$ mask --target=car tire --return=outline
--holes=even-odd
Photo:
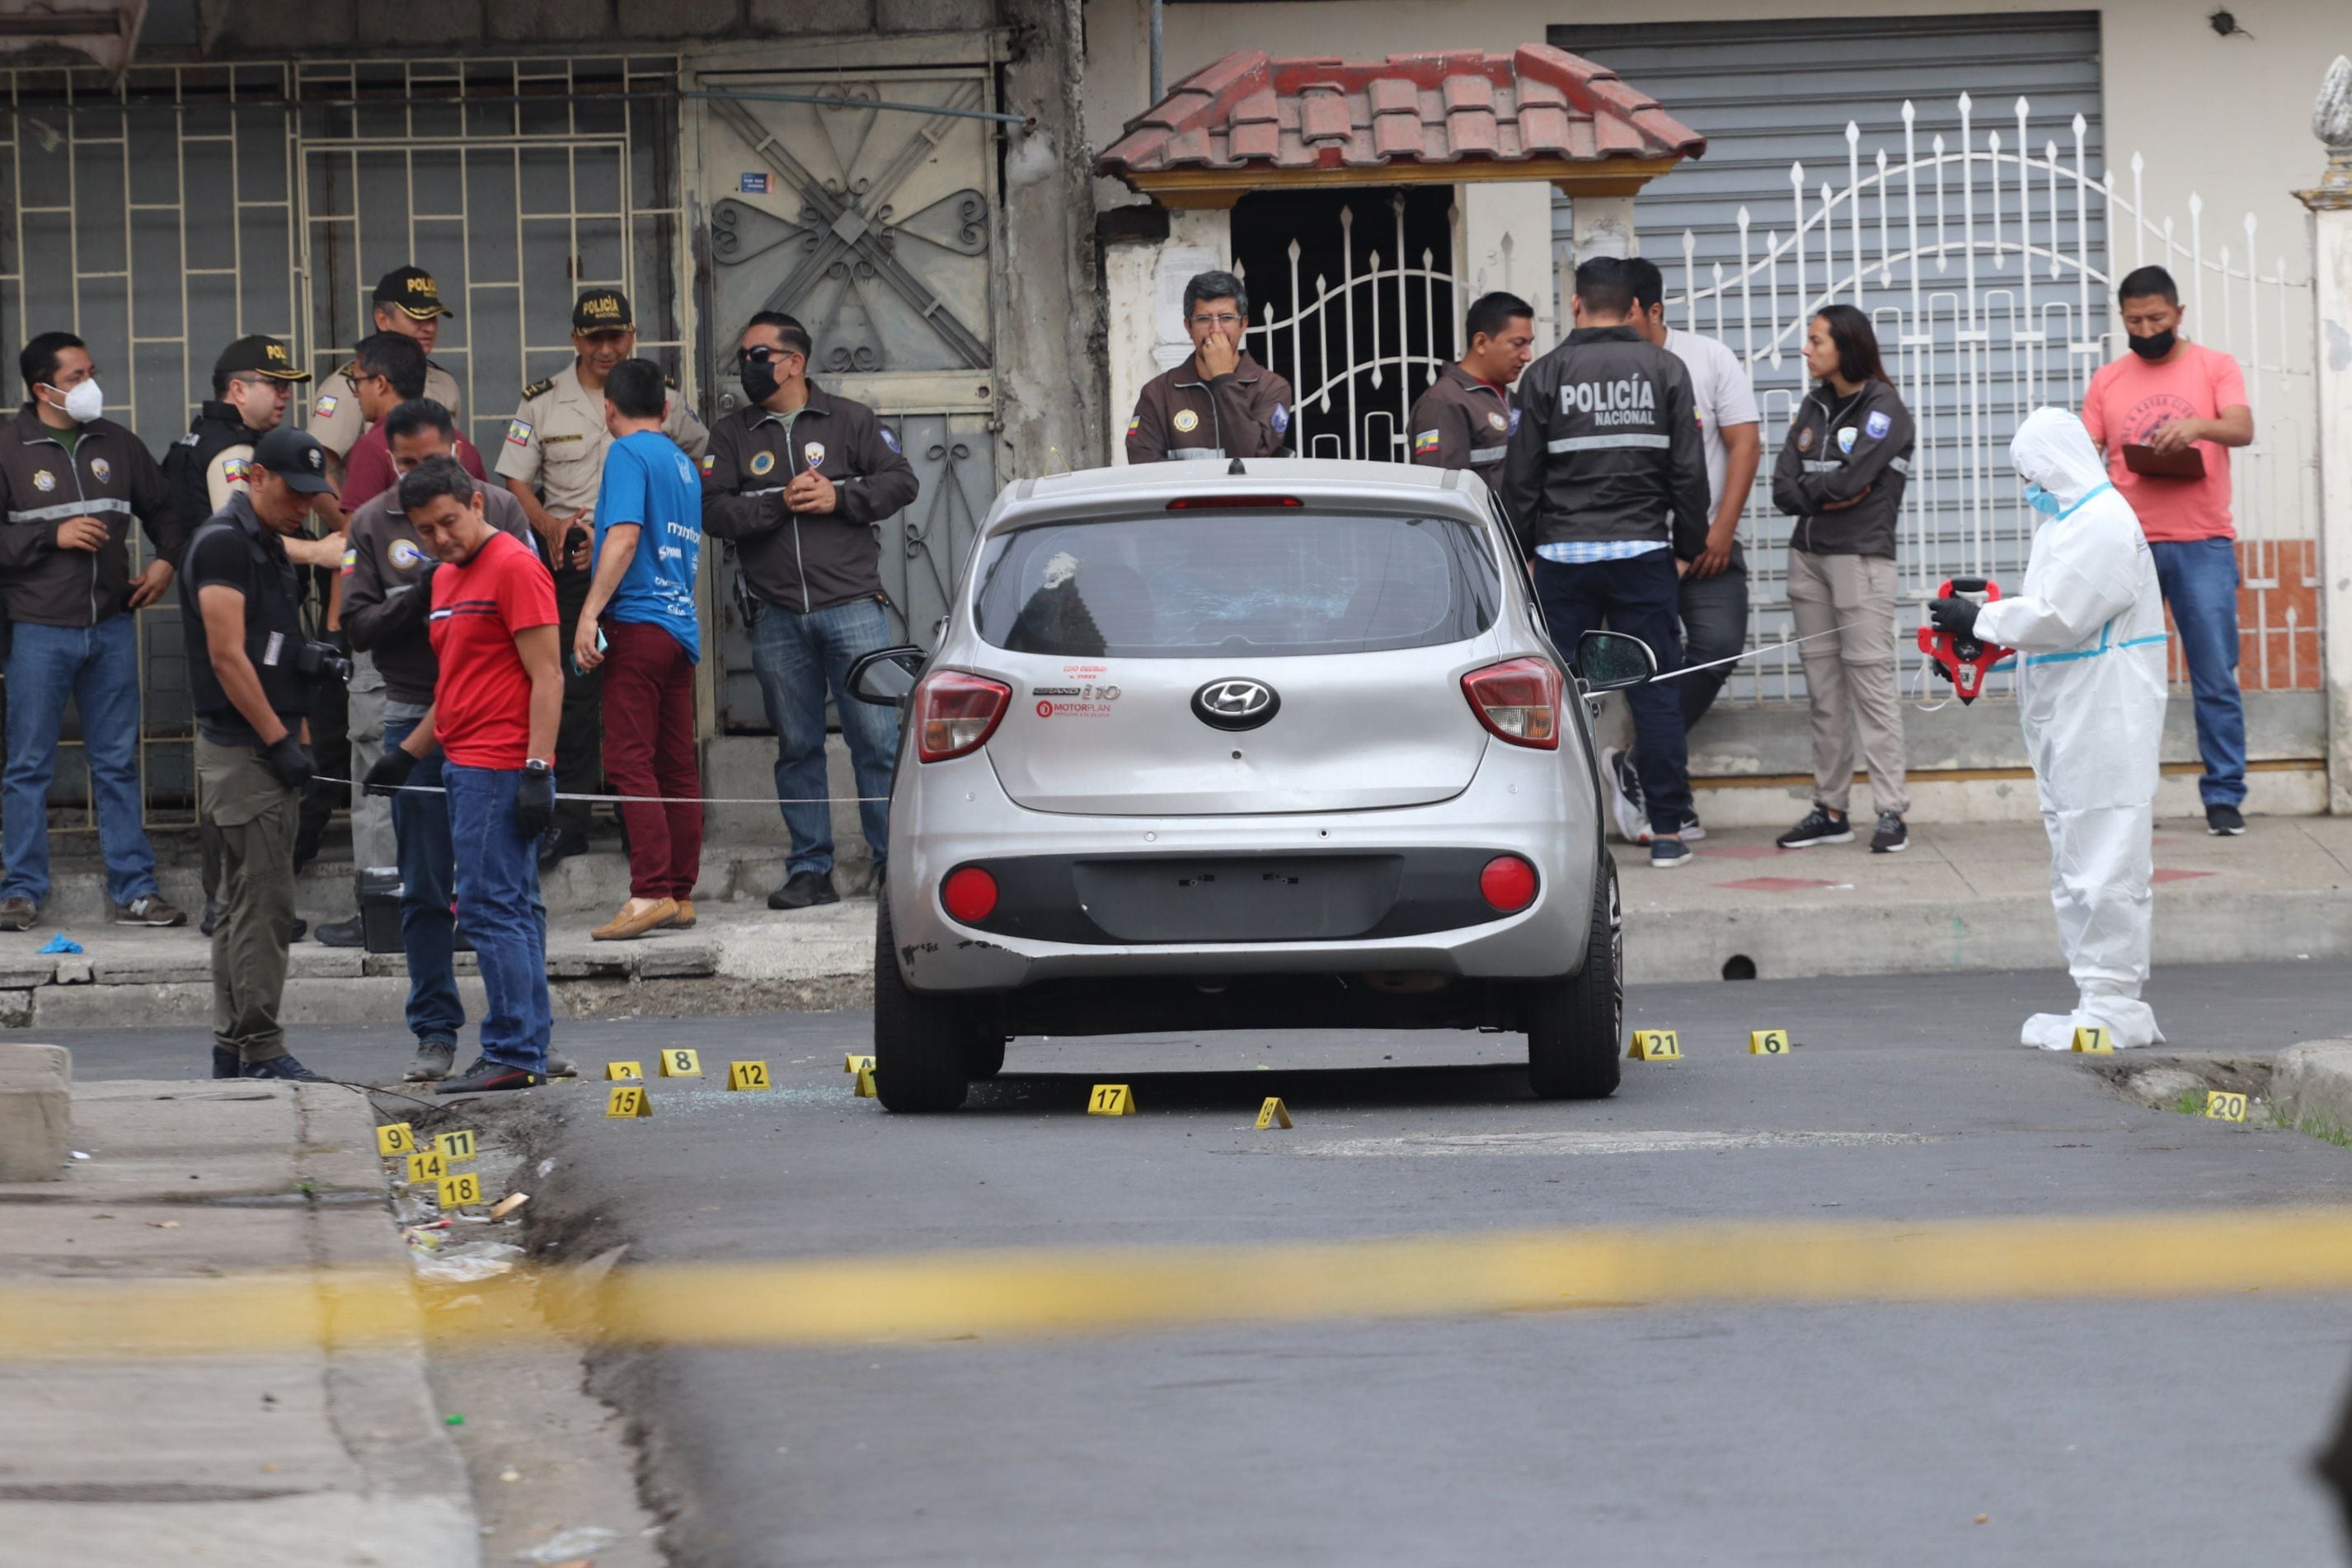
[[[985,1032],[968,1041],[964,1053],[964,1071],[969,1081],[982,1081],[994,1079],[1003,1071],[1008,1041],[1005,1036],[992,1032]]]
[[[1579,974],[1530,986],[1522,1019],[1528,1037],[1530,1082],[1537,1096],[1548,1099],[1600,1099],[1612,1094],[1620,1083],[1619,1037],[1622,1023],[1622,927],[1617,873],[1613,857],[1603,849],[1594,888],[1592,914],[1584,964]]]
[[[893,1112],[941,1112],[958,1109],[968,1096],[967,1048],[971,1037],[969,1022],[947,1001],[916,991],[905,983],[895,950],[887,891],[878,900],[873,1043],[875,1089],[883,1108]]]

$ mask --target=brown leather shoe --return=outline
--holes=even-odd
[[[676,902],[677,913],[671,921],[667,922],[668,929],[680,930],[692,928],[696,923],[697,918],[695,907],[689,899],[677,899]]]
[[[673,900],[665,899],[641,906],[634,914],[626,902],[612,921],[592,931],[592,939],[600,942],[635,939],[672,921],[677,913],[678,906]]]

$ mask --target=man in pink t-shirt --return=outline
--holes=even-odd
[[[2242,373],[2232,356],[2178,337],[2183,316],[2174,279],[2160,267],[2143,267],[2125,277],[2117,291],[2131,353],[2096,372],[2085,395],[2082,420],[2092,439],[2104,449],[2112,482],[2135,510],[2153,553],[2161,589],[2179,636],[2190,679],[2200,750],[2206,769],[2200,788],[2210,834],[2231,837],[2244,833],[2245,751],[2243,707],[2236,674],[2239,658],[2238,587],[2229,449],[2251,444],[2254,427]],[[2183,462],[2201,463],[2201,475],[2143,471]]]

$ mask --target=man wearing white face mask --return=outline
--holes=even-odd
[[[0,589],[14,632],[7,658],[6,765],[0,782],[0,838],[6,869],[0,882],[0,931],[24,931],[35,922],[49,889],[47,804],[67,700],[78,709],[105,865],[106,889],[120,924],[176,927],[187,917],[159,896],[153,852],[142,828],[137,745],[140,730],[138,650],[131,613],[155,602],[171,588],[188,526],[175,516],[162,468],[133,432],[101,416],[105,404],[91,357],[78,336],[52,331],[33,338],[19,358],[29,400],[0,434]],[[152,558],[135,576],[130,567],[129,536],[134,517],[147,534]]]
[[[2011,458],[2040,519],[2021,594],[1989,605],[1939,598],[1929,608],[1936,627],[2019,650],[2017,680],[2022,725],[2053,852],[2052,889],[2061,940],[2080,997],[2072,1014],[2036,1014],[2023,1025],[2022,1044],[2057,1051],[2071,1047],[2076,1027],[2104,1026],[2116,1047],[2147,1046],[2164,1038],[2139,994],[2149,972],[2153,808],[2167,689],[2164,608],[2153,557],[2132,508],[2116,490],[2082,423],[2071,414],[2046,406],[2030,415],[2012,441]]]

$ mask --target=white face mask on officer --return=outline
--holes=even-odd
[[[105,396],[94,377],[83,381],[60,394],[60,402],[58,405],[68,417],[80,424],[85,424],[100,417],[105,405]],[[52,392],[60,392],[52,384],[47,389]]]

